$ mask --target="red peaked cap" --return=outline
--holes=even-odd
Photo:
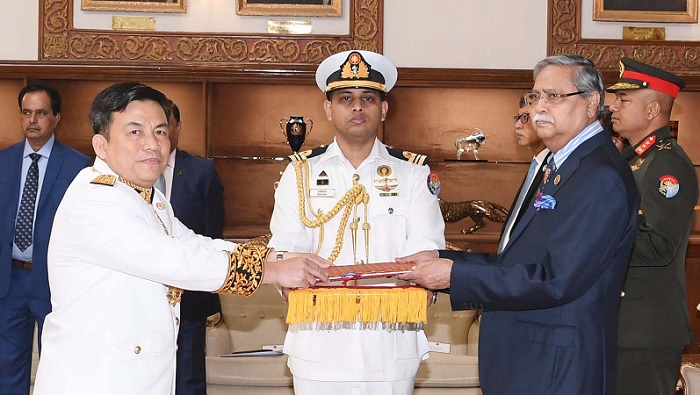
[[[627,57],[623,57],[620,62],[620,78],[618,82],[605,90],[612,93],[621,90],[631,90],[648,88],[664,93],[674,98],[676,98],[680,90],[685,87],[684,81],[675,75],[663,70]]]

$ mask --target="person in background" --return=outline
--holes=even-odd
[[[618,368],[618,395],[674,395],[684,346],[692,342],[686,299],[685,257],[698,196],[697,176],[692,163],[670,132],[670,117],[674,101],[685,83],[677,76],[657,68],[629,58],[622,58],[620,80],[606,90],[615,94],[615,101],[610,105],[612,128],[631,144],[622,152],[633,172],[641,198],[641,225],[636,237],[626,276],[620,312],[620,322]]]
[[[332,144],[292,155],[292,162],[284,172],[275,193],[275,204],[270,226],[272,235],[269,245],[279,251],[316,252],[339,265],[389,262],[400,256],[426,249],[444,248],[444,225],[437,198],[439,185],[425,164],[426,157],[386,146],[376,138],[389,109],[386,96],[397,80],[397,69],[388,58],[374,52],[354,50],[333,55],[323,61],[316,71],[316,84],[326,95],[324,109],[336,136]],[[429,345],[421,327],[407,327],[402,330],[390,330],[394,322],[379,322],[367,327],[354,322],[325,331],[320,326],[295,324],[289,326],[283,350],[289,356],[288,365],[294,377],[294,390],[297,395],[312,394],[412,394],[417,370],[421,361],[427,357]],[[342,207],[354,213],[350,221],[343,223],[342,213],[332,218],[333,207]],[[315,219],[321,226],[313,225],[305,219]],[[398,289],[406,295],[410,290]],[[428,303],[426,296],[420,303]]]
[[[224,212],[223,187],[212,160],[193,155],[178,148],[179,137],[182,130],[180,111],[176,104],[172,103],[168,126],[168,134],[171,150],[166,168],[163,174],[164,192],[172,206],[175,217],[194,232],[212,238],[222,238],[225,217]],[[176,394],[183,395],[192,394],[201,395],[206,394],[205,343],[207,317],[220,312],[219,296],[210,292],[186,291],[182,296],[180,311],[181,319],[177,343]]]
[[[519,110],[518,115],[514,116],[515,128],[515,133],[518,145],[527,149],[533,156],[528,172],[508,213],[501,235],[498,252],[502,252],[505,248],[508,242],[511,233],[526,210],[525,209],[534,198],[538,190],[544,174],[544,164],[550,152],[546,147],[541,138],[537,135],[534,124],[531,120],[534,115],[524,96],[519,100]]]
[[[94,134],[92,143],[97,157],[92,167],[82,170],[70,185],[56,213],[48,252],[49,280],[53,310],[46,318],[42,339],[44,348],[39,363],[34,390],[34,395],[91,394],[175,394],[176,343],[180,321],[180,302],[183,289],[224,293],[245,296],[251,295],[263,284],[304,288],[328,279],[325,272],[328,262],[312,254],[288,254],[287,259],[276,261],[274,253],[265,246],[245,243],[239,244],[198,235],[186,227],[174,216],[172,207],[164,195],[152,187],[165,169],[170,151],[168,124],[171,103],[160,91],[136,82],[127,82],[110,86],[98,94],[91,107],[90,118]]]
[[[57,140],[54,133],[61,118],[61,96],[55,88],[42,84],[31,84],[24,87],[18,95],[21,127],[25,137],[23,141],[0,151],[0,224],[1,228],[0,235],[0,391],[4,394],[29,394],[34,330],[38,327],[39,345],[45,317],[51,310],[50,293],[47,275],[47,249],[55,212],[68,186],[79,171],[90,164],[89,158]]]
[[[620,295],[627,265],[637,229],[639,197],[632,173],[598,120],[603,107],[604,93],[602,79],[591,61],[579,55],[556,55],[542,60],[534,68],[534,86],[527,99],[536,115],[532,117],[537,133],[551,152],[542,183],[534,202],[528,206],[503,252],[499,255],[456,251],[426,251],[397,260],[415,264],[413,271],[398,277],[435,290],[448,289],[453,310],[483,309],[479,341],[479,377],[484,394],[535,394],[610,395],[616,393],[617,335]]]

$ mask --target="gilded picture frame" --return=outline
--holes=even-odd
[[[648,0],[644,1],[636,0],[594,0],[594,9],[593,20],[598,21],[670,23],[696,23],[698,20],[698,0]]]
[[[112,31],[76,28],[73,23],[74,0],[40,0],[39,61],[55,64],[59,62],[86,64],[140,65],[145,63],[167,68],[181,64],[218,67],[237,67],[244,68],[255,67],[266,69],[273,65],[275,70],[310,70],[331,54],[351,49],[362,49],[381,53],[383,49],[383,0],[349,0],[349,34],[331,35],[325,34],[291,35],[244,33],[207,33],[140,31]]]
[[[315,17],[342,17],[342,0],[243,0],[236,0],[236,14],[244,16],[272,16]]]
[[[131,0],[127,1],[121,0],[81,0],[81,10],[92,11],[107,11],[120,12],[124,11],[131,12],[144,12],[167,13],[185,13],[187,10],[186,0]]]
[[[694,79],[688,78],[689,75],[698,75],[700,68],[700,41],[653,41],[587,38],[582,36],[582,0],[548,0],[548,34],[547,55],[566,54],[580,54],[592,60],[596,65],[598,69],[615,79],[619,74],[619,61],[622,56],[631,57],[682,76],[686,79],[686,89],[690,85],[695,85]]]

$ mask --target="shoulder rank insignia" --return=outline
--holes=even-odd
[[[117,178],[113,175],[99,175],[93,179],[90,183],[93,184],[102,185],[113,186],[116,182]]]
[[[292,162],[294,162],[308,159],[325,153],[328,148],[327,144],[318,147],[311,150],[307,150],[295,153],[287,157]]]
[[[392,147],[387,146],[387,150],[390,155],[394,157],[399,159],[408,161],[408,162],[420,165],[426,165],[428,161],[428,157],[422,154],[418,154]]]

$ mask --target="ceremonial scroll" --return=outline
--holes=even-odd
[[[406,273],[411,271],[415,263],[407,263],[387,262],[385,263],[366,264],[343,266],[333,266],[327,269],[327,273],[329,277],[329,282],[342,282],[346,285],[348,281],[383,277],[391,277]]]

